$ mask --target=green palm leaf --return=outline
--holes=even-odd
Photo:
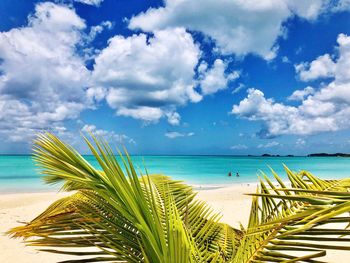
[[[350,231],[347,226],[339,227],[338,223],[349,224],[350,200],[350,179],[334,180],[322,180],[305,171],[295,174],[286,167],[289,183],[285,183],[272,171],[276,183],[263,174],[257,192],[252,194],[252,204],[248,226],[241,231],[219,222],[221,216],[215,212],[204,202],[197,199],[192,187],[163,175],[138,175],[128,155],[122,156],[120,164],[107,143],[93,138],[92,142],[85,138],[87,144],[102,169],[96,169],[83,158],[79,153],[52,134],[46,133],[37,138],[34,148],[35,154],[34,158],[45,176],[44,180],[50,184],[61,183],[64,191],[73,191],[72,195],[56,201],[31,222],[8,231],[11,236],[24,238],[27,245],[39,247],[44,251],[82,257],[82,259],[75,257],[67,262],[149,262],[153,263],[222,262],[246,263],[251,262],[323,262],[316,259],[323,257],[328,249],[350,250]]]
[[[291,183],[292,188],[288,188],[283,184],[278,176],[273,172],[279,183],[277,187],[264,175],[266,183],[261,180],[259,192],[253,195],[253,204],[248,229],[234,262],[320,262],[312,259],[324,256],[327,249],[350,250],[350,240],[345,238],[339,239],[330,236],[339,234],[338,230],[339,226],[334,226],[334,223],[349,222],[349,217],[339,217],[350,209],[350,196],[347,190],[349,179],[328,181],[320,179],[305,171],[295,174],[286,167],[287,174]],[[311,252],[301,257],[291,252],[307,252]],[[329,244],[336,240],[337,244]]]
[[[98,171],[73,149],[51,134],[46,134],[39,137],[35,144],[35,161],[42,167],[45,179],[49,184],[63,182],[63,189],[78,192],[71,196],[60,200],[51,205],[47,210],[27,225],[13,229],[10,233],[15,236],[27,238],[28,245],[67,248],[85,247],[93,250],[83,253],[57,249],[48,251],[59,253],[68,253],[74,255],[92,255],[90,262],[123,260],[129,262],[186,262],[208,262],[213,260],[217,262],[227,260],[233,256],[234,246],[228,246],[234,242],[236,232],[229,226],[218,223],[219,217],[205,203],[194,199],[195,195],[191,187],[162,175],[138,176],[129,157],[122,157],[123,169],[119,164],[107,144],[94,139],[95,147],[90,141],[86,140],[91,150],[102,168],[102,171]],[[40,237],[34,240],[29,237]]]

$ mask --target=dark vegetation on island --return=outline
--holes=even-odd
[[[344,153],[336,153],[332,154],[324,153],[313,153],[306,156],[311,157],[350,157],[350,154]]]
[[[282,156],[278,154],[277,155],[269,154],[265,154],[267,153],[263,154],[260,156],[265,157],[294,157],[294,155],[285,155],[283,156],[282,154]]]
[[[350,154],[346,153],[336,153],[332,154],[326,153],[311,153],[313,154],[308,154],[307,157],[350,157]],[[288,155],[270,154],[265,153],[265,154],[260,155],[260,157],[296,157],[295,155],[288,154]],[[259,156],[252,155],[248,155],[248,157],[259,157]]]
[[[253,155],[249,154],[246,156],[251,157],[296,157],[293,155],[289,155],[291,154],[287,155],[283,155],[275,154],[277,155],[272,154],[268,154],[266,153],[259,156],[260,155]]]

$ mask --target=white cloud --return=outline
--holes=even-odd
[[[303,102],[303,104],[298,107],[290,106],[275,102],[271,99],[266,99],[260,90],[253,89],[249,89],[247,98],[243,99],[239,104],[233,106],[232,113],[252,121],[262,121],[264,126],[260,133],[259,132],[260,137],[272,137],[287,134],[293,134],[306,135],[321,132],[339,130],[341,128],[336,125],[335,116],[330,116],[332,110],[327,102],[317,101],[310,98]],[[340,116],[346,112],[339,112]]]
[[[208,69],[208,67],[204,61],[199,67],[200,76],[200,80],[199,80],[202,92],[203,95],[211,94],[215,93],[220,90],[226,89],[229,82],[238,78],[239,76],[239,72],[235,71],[227,75],[225,72],[227,66],[222,59],[216,59],[213,64],[212,68]]]
[[[133,35],[129,37],[116,36],[109,40],[109,44],[96,58],[93,73],[93,79],[97,86],[104,87],[108,89],[106,96],[109,106],[116,110],[117,115],[128,116],[150,122],[155,122],[166,116],[171,124],[177,124],[180,119],[179,114],[174,112],[176,106],[183,105],[189,102],[197,102],[201,100],[202,96],[195,89],[194,73],[200,56],[199,47],[194,43],[191,35],[181,28],[175,28],[177,29],[156,31],[153,37],[148,37],[144,34]]]
[[[350,128],[350,124],[348,121],[350,113],[350,37],[340,33],[337,40],[339,53],[338,59],[334,62],[333,80],[326,85],[322,85],[318,90],[308,88],[294,92],[290,98],[302,100],[299,106],[289,106],[281,103],[277,103],[272,99],[266,99],[264,95],[259,89],[248,89],[248,96],[237,105],[233,106],[232,113],[252,121],[260,121],[264,124],[260,135],[264,137],[271,137],[286,134],[306,135],[329,131],[335,131]],[[324,75],[318,73],[318,77],[323,77]]]
[[[164,7],[150,9],[146,12],[133,17],[130,21],[129,28],[134,29],[140,28],[145,31],[152,31],[172,27],[182,26],[191,30],[200,31],[214,39],[221,52],[226,54],[231,53],[235,53],[239,55],[244,55],[248,53],[255,53],[264,56],[269,56],[276,38],[281,34],[281,22],[292,14],[283,0],[271,1],[243,1],[239,0],[233,1],[223,0],[219,1],[209,0],[198,1],[188,0],[167,0]]]
[[[194,133],[192,132],[187,133],[173,132],[168,132],[164,134],[166,135],[165,136],[169,138],[169,139],[173,139],[181,137],[189,137],[194,136]]]
[[[230,147],[230,149],[235,150],[244,150],[249,148],[245,145],[243,144],[236,144],[238,145],[234,145]]]
[[[280,143],[275,141],[271,141],[273,142],[269,142],[265,144],[260,144],[256,147],[259,148],[270,148],[280,146]]]
[[[321,13],[327,11],[328,7],[329,9],[331,5],[331,0],[314,0],[302,1],[288,0],[285,2],[287,2],[290,8],[294,13],[303,18],[307,19],[312,20],[316,19],[319,15]]]
[[[124,134],[118,134],[113,131],[103,130],[104,129],[99,129],[94,125],[85,124],[82,128],[81,131],[85,133],[91,133],[98,137],[101,137],[109,141],[110,142],[115,142],[122,143],[136,144],[135,140],[131,138]]]
[[[325,54],[310,62],[304,62],[296,66],[296,71],[299,75],[300,79],[304,81],[308,81],[317,79],[322,78],[334,78],[336,83],[340,84],[350,82],[350,37],[344,34],[339,34],[337,40],[338,48],[337,46],[338,56],[334,59],[332,59],[332,56],[328,54]]]
[[[109,106],[116,110],[116,115],[127,116],[149,123],[156,123],[162,118],[166,118],[171,125],[180,125],[181,116],[176,111],[176,107],[185,105],[190,102],[195,103],[200,101],[203,96],[214,93],[227,88],[228,83],[239,77],[239,73],[235,71],[230,73],[225,72],[227,67],[226,62],[217,58],[210,67],[205,61],[198,65],[201,56],[201,52],[198,45],[194,43],[192,36],[183,28],[174,28],[156,31],[152,37],[142,33],[126,37],[118,35],[110,39],[107,47],[96,56],[92,76],[96,87],[104,87],[105,94],[98,93],[99,98],[105,97]],[[95,88],[91,88],[90,96],[95,96]]]
[[[291,63],[288,57],[287,56],[283,56],[281,60],[282,60],[283,63]]]
[[[84,61],[76,52],[76,47],[82,39],[82,30],[86,27],[84,22],[71,8],[46,2],[37,4],[35,8],[35,13],[28,18],[28,25],[23,27],[0,33],[0,126],[1,134],[10,139],[17,138],[22,134],[24,141],[38,130],[61,125],[64,120],[76,118],[83,109],[90,107],[91,103],[87,97],[84,88],[88,85],[89,73],[85,66]]]
[[[306,141],[304,139],[300,138],[298,138],[295,143],[297,147],[302,147],[306,145]]]
[[[87,41],[91,41],[90,42],[94,40],[98,34],[102,33],[105,29],[109,30],[112,29],[113,25],[114,24],[110,21],[104,21],[99,24],[90,28],[90,31],[87,37]]]
[[[301,90],[295,90],[288,98],[288,100],[302,101],[303,100],[308,96],[314,94],[315,92],[314,88],[313,88],[309,86]]]
[[[282,0],[204,0],[200,1],[194,0],[164,0],[164,7],[155,8],[151,8],[146,11],[139,14],[130,19],[129,29],[140,29],[148,32],[173,27],[184,27],[193,31],[199,31],[214,40],[220,51],[225,54],[230,54],[245,55],[249,53],[254,53],[266,58],[267,60],[274,58],[278,48],[275,44],[278,37],[285,34],[285,30],[282,26],[283,22],[292,16],[297,15],[305,19],[315,20],[321,13],[336,11],[333,1],[327,0],[314,0],[304,1]]]
[[[163,111],[159,108],[154,107],[142,106],[137,106],[139,107],[130,108],[126,108],[122,107],[118,108],[117,113],[117,115],[122,116],[130,117],[141,120],[145,121],[147,123],[157,122],[164,115]],[[107,101],[110,101],[111,99],[110,95],[114,93],[113,91],[107,96]]]
[[[233,89],[232,94],[235,94],[239,92],[245,88],[245,85],[243,83],[239,83],[238,87],[234,88],[234,91]]]
[[[338,11],[346,11],[350,10],[350,0],[339,0],[333,8],[333,11],[337,12]]]
[[[176,112],[168,112],[170,113],[166,113],[167,118],[169,123],[172,125],[178,125],[180,124],[181,116]]]
[[[294,13],[307,19],[314,19],[323,11],[327,1],[318,6],[315,0],[301,8],[296,4],[286,0],[236,1],[222,0],[218,1],[206,0],[202,2],[186,0],[165,1],[165,8],[152,9],[131,19],[129,28],[141,28],[146,31],[152,31],[152,35],[140,33],[128,37],[116,36],[110,39],[107,46],[98,53],[85,45],[105,29],[109,29],[113,26],[108,20],[86,30],[85,21],[77,15],[72,7],[47,2],[36,4],[35,13],[28,18],[28,25],[0,33],[0,134],[16,141],[22,135],[32,134],[38,130],[53,127],[64,127],[65,120],[77,118],[84,109],[97,107],[95,103],[106,99],[109,106],[115,110],[117,115],[131,117],[149,123],[155,123],[164,117],[171,125],[180,125],[181,118],[176,109],[187,104],[199,102],[204,96],[227,88],[228,82],[240,77],[238,72],[227,72],[227,61],[218,58],[211,66],[205,62],[198,66],[198,62],[203,59],[199,46],[185,28],[200,31],[214,40],[220,52],[241,54],[254,53],[269,59],[274,57],[278,48],[275,44],[276,38],[286,31],[281,26],[283,21]],[[346,36],[339,36],[338,40],[340,56],[337,60],[333,75],[335,79],[334,84],[339,92],[347,93],[349,59],[344,55],[348,40]],[[322,100],[323,116],[339,109],[339,105],[328,101],[337,99],[331,89],[318,92],[323,99],[316,98],[316,92],[299,108],[315,117],[319,112],[313,112],[313,105],[319,105]],[[97,6],[101,4],[102,0],[77,0],[83,3]],[[85,66],[86,58],[94,60],[93,70],[89,71]],[[314,69],[312,62],[305,64],[304,72],[310,72]],[[336,94],[341,101],[347,96]],[[343,0],[342,10],[347,6]]]
[[[85,45],[105,29],[110,29],[113,25],[107,20],[98,25],[91,27],[85,35],[86,26],[85,21],[78,16],[72,7],[47,2],[37,4],[35,13],[31,15],[27,26],[0,33],[0,93],[0,105],[3,110],[0,114],[1,134],[6,134],[11,138],[19,138],[21,133],[32,134],[38,130],[53,127],[63,127],[65,120],[77,118],[82,110],[97,107],[95,103],[105,99],[110,107],[116,110],[116,114],[142,120],[148,123],[155,123],[161,118],[166,118],[171,125],[180,125],[181,117],[175,108],[191,102],[198,102],[206,95],[227,88],[228,83],[239,76],[238,72],[226,72],[227,66],[225,61],[218,59],[210,66],[203,62],[195,73],[202,52],[191,36],[184,28],[175,27],[162,30],[153,30],[154,35],[138,34],[129,37],[117,36],[110,39],[107,47],[91,57],[95,59],[94,69],[90,72],[85,65],[85,58],[90,54]],[[87,4],[98,5],[103,1],[80,1]],[[77,48],[81,48],[82,52],[77,52]],[[196,80],[197,72],[200,78]]]
[[[350,81],[350,37],[344,34],[340,34],[338,37],[337,41],[339,45],[339,57],[336,62],[336,67],[334,77],[335,75],[335,82],[338,83],[349,83]]]
[[[107,93],[107,89],[103,87],[95,86],[91,87],[90,87],[86,90],[87,98],[88,96],[89,100],[96,101],[100,101],[105,98]]]
[[[105,0],[74,0],[74,1],[89,5],[97,6],[101,6],[99,5]]]
[[[315,60],[310,63],[303,63],[295,65],[296,72],[297,72],[301,80],[306,81],[314,80],[320,78],[322,78],[333,77],[335,73],[335,68],[336,64],[333,61],[329,54],[325,54],[325,55],[320,56]]]

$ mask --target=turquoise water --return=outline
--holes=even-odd
[[[135,156],[133,158],[135,164],[142,169],[145,163],[149,173],[162,173],[195,185],[225,185],[237,183],[245,183],[256,182],[259,169],[269,174],[269,165],[285,179],[282,164],[284,163],[291,169],[295,171],[302,169],[308,170],[322,178],[339,178],[350,177],[350,158],[330,157],[249,157],[223,156],[147,156],[143,157]],[[0,192],[21,192],[44,191],[58,188],[58,186],[50,186],[43,184],[37,169],[34,164],[30,156],[0,156]],[[84,157],[95,166],[98,167],[97,163],[93,156]],[[228,171],[232,171],[233,177],[228,177]],[[238,179],[235,175],[236,171],[241,175]]]

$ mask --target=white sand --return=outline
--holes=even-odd
[[[0,262],[5,263],[52,263],[73,258],[70,256],[60,255],[36,251],[33,247],[25,247],[21,240],[17,239],[11,239],[2,234],[9,229],[19,225],[18,221],[29,221],[45,209],[50,203],[68,194],[61,193],[29,193],[27,194],[20,193],[16,194],[6,194],[0,195]],[[239,221],[245,226],[248,220],[250,207],[250,197],[242,194],[247,193],[255,192],[255,188],[254,184],[243,184],[210,190],[201,190],[197,197],[206,201],[217,211],[223,214],[222,221],[235,227],[239,227]],[[350,263],[350,251],[327,251],[327,257],[319,260],[327,262]]]

